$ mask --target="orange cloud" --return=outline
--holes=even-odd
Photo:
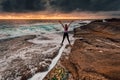
[[[110,17],[102,14],[95,14],[87,12],[76,12],[68,13],[64,13],[56,12],[58,13],[51,12],[47,12],[43,11],[45,12],[38,12],[24,13],[0,13],[0,19],[101,19]]]

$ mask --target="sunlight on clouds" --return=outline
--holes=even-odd
[[[45,12],[47,11],[43,12],[37,12],[23,13],[0,13],[0,19],[98,19],[109,18],[110,16],[106,14],[102,13],[97,13],[83,12],[75,12],[67,13],[63,13],[57,12],[59,13]]]

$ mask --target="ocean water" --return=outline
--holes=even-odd
[[[38,23],[40,24],[34,24],[28,25],[30,24],[26,25],[21,25],[23,24],[19,25],[16,25],[16,27],[12,27],[12,25],[10,25],[11,27],[2,28],[4,27],[0,28],[0,35],[4,35],[0,37],[1,38],[13,37],[25,35],[34,35],[44,33],[52,33],[58,31],[62,30],[61,29],[60,25],[56,24],[50,24],[52,23],[46,24]],[[3,26],[2,24],[1,26]]]
[[[30,23],[24,24],[20,23],[22,24],[11,24],[5,23],[7,24],[1,24],[0,27],[0,38],[5,38],[14,37],[26,35],[38,35],[48,33],[56,33],[63,32],[63,29],[61,25],[62,24],[56,23],[48,22],[50,23],[36,23],[28,24]],[[71,31],[76,27],[78,27],[82,25],[78,23],[80,22],[78,21],[74,21],[71,25],[69,31]],[[89,23],[89,21],[86,21],[86,23]],[[68,24],[70,23],[65,23]]]

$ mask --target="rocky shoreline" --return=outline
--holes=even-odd
[[[44,80],[120,80],[120,41],[120,20],[106,20],[105,22],[101,21],[95,21],[90,23],[90,24],[83,26],[74,29],[74,36],[76,39],[71,49],[70,53],[63,52],[62,56],[58,63],[52,71],[48,74]],[[59,74],[59,68],[61,72],[62,70],[62,74]],[[67,50],[70,47],[66,47]],[[67,77],[65,79],[65,77],[67,73]]]
[[[49,66],[50,65],[52,60],[58,53],[59,47],[55,44],[51,43],[35,44],[31,42],[28,41],[31,40],[37,37],[35,36],[37,35],[25,35],[27,36],[22,36],[11,38],[5,39],[1,39],[0,42],[0,65],[1,63],[0,68],[0,80],[26,80],[30,78],[35,74],[39,72],[43,72],[48,70]]]

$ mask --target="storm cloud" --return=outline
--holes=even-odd
[[[21,12],[26,11],[39,11],[40,9],[40,11],[45,9],[45,2],[42,0],[5,0],[1,1],[2,12],[3,11],[7,11],[12,12],[16,11],[14,12],[20,12],[23,11]]]
[[[17,12],[32,11],[42,11],[46,10],[51,9],[54,11],[68,12],[77,11],[89,11],[93,12],[104,11],[120,11],[120,0],[1,0],[0,3],[0,9],[1,9],[0,11],[13,12]]]
[[[119,3],[120,5],[120,0],[58,0],[60,1],[56,0],[51,0],[51,5],[54,5],[55,8],[56,6],[59,10],[68,12],[76,10],[79,11],[116,11],[120,10],[120,6]]]

